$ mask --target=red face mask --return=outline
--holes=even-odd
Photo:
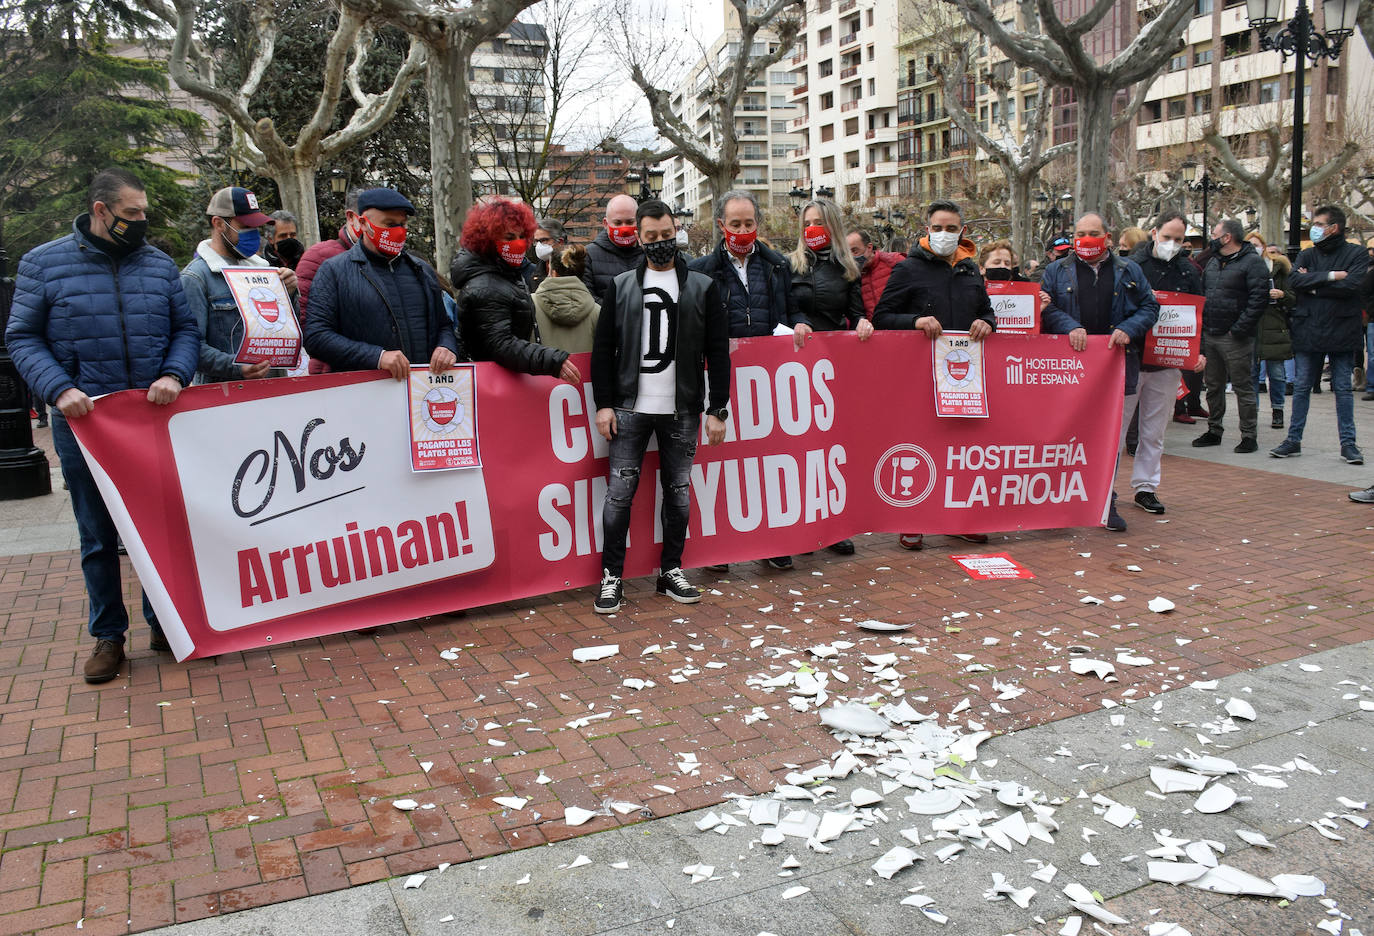
[[[637,230],[634,225],[620,226],[610,226],[608,223],[607,230],[609,238],[616,246],[627,247],[637,243]]]
[[[518,239],[499,242],[499,252],[502,260],[512,267],[519,267],[523,264],[528,244],[527,239]]]
[[[1098,261],[1106,254],[1108,239],[1104,237],[1077,237],[1074,242],[1074,249],[1077,256],[1085,262],[1090,263]]]
[[[403,251],[407,234],[406,228],[402,226],[383,228],[375,224],[368,218],[360,216],[359,220],[366,226],[364,230],[369,233],[377,251],[385,256],[396,257]]]
[[[743,256],[749,253],[757,238],[757,230],[746,232],[739,232],[723,231],[724,239],[730,252],[738,256]]]
[[[813,251],[823,249],[831,245],[831,239],[828,231],[823,225],[808,225],[804,231],[804,244]]]

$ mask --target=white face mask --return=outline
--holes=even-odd
[[[1171,240],[1156,240],[1154,249],[1155,255],[1158,259],[1167,262],[1173,259],[1178,253],[1182,246],[1179,242]]]
[[[676,234],[676,241],[679,247],[687,247],[689,244],[689,237],[688,232],[684,229],[679,229]]]
[[[539,242],[535,244],[535,254],[538,260],[543,261],[547,261],[553,255],[554,251],[553,246],[547,243]]]
[[[939,232],[929,232],[928,239],[931,251],[937,255],[946,257],[952,255],[958,247],[960,239],[960,234],[956,232]]]

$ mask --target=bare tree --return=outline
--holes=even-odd
[[[732,41],[738,41],[738,53],[722,68],[715,70],[705,49],[700,49],[707,68],[706,83],[700,94],[708,104],[710,131],[706,138],[698,134],[691,119],[674,114],[671,104],[672,92],[659,86],[660,66],[681,60],[681,43],[650,40],[642,34],[628,4],[622,4],[616,15],[616,29],[622,34],[629,59],[631,78],[647,99],[654,128],[671,146],[656,156],[659,161],[679,155],[695,166],[708,181],[713,201],[731,188],[740,170],[738,130],[735,125],[735,111],[748,87],[789,52],[800,33],[806,0],[769,0],[764,6],[745,0],[728,0],[738,19],[738,30],[731,29]],[[758,33],[766,28],[776,36],[776,46],[759,56],[753,52]]]
[[[1283,129],[1275,123],[1259,131],[1267,144],[1264,162],[1258,169],[1248,169],[1234,151],[1229,141],[1218,133],[1215,127],[1208,128],[1203,139],[1216,153],[1223,171],[1239,185],[1254,194],[1260,211],[1259,226],[1261,234],[1268,243],[1283,243],[1283,225],[1290,199],[1292,139],[1285,141]],[[1352,139],[1332,158],[1314,169],[1304,172],[1301,182],[1304,192],[1316,188],[1335,176],[1360,152],[1360,145]]]
[[[339,0],[342,7],[370,20],[377,19],[401,29],[424,44],[427,52],[426,89],[430,108],[432,201],[435,221],[435,259],[440,268],[445,270],[453,255],[462,222],[472,203],[471,107],[468,72],[473,52],[479,45],[500,35],[534,0],[477,0],[462,7],[452,0]]]
[[[974,141],[1000,169],[1006,180],[1012,243],[1019,257],[1034,256],[1034,223],[1032,218],[1031,189],[1043,168],[1052,161],[1073,151],[1077,144],[1073,141],[1045,147],[1053,87],[1042,85],[1035,107],[1027,116],[1026,127],[1019,142],[1013,123],[1014,119],[1008,82],[993,75],[989,77],[990,86],[996,91],[998,104],[994,128],[985,131],[977,115],[967,108],[968,68],[972,51],[967,43],[958,48],[952,66],[936,66],[942,81],[948,113],[955,125]]]
[[[425,60],[424,46],[415,41],[389,88],[377,95],[364,91],[360,76],[372,44],[373,34],[367,18],[351,10],[341,10],[322,65],[322,86],[316,109],[308,122],[300,128],[293,143],[286,142],[271,118],[253,118],[250,103],[272,61],[279,29],[275,4],[270,0],[255,0],[253,20],[257,43],[250,66],[238,88],[221,88],[215,81],[213,64],[194,38],[198,8],[196,0],[173,0],[171,8],[161,0],[142,0],[147,8],[176,30],[169,61],[169,74],[181,89],[211,105],[229,120],[233,131],[232,152],[259,174],[275,180],[284,205],[299,217],[300,235],[309,243],[320,239],[314,175],[335,156],[367,137],[392,118]],[[345,126],[331,132],[345,85],[357,106]]]
[[[1124,50],[1100,64],[1083,45],[1083,38],[1118,5],[1118,0],[1096,0],[1084,15],[1067,22],[1060,18],[1053,0],[1020,0],[1018,7],[1023,21],[1022,28],[1003,26],[989,0],[944,0],[957,6],[971,26],[984,35],[1016,65],[1033,69],[1049,84],[1072,89],[1077,103],[1077,164],[1076,203],[1081,211],[1105,208],[1110,170],[1110,137],[1113,121],[1113,103],[1118,92],[1151,79],[1178,49],[1185,21],[1195,6],[1195,0],[1167,0]],[[1135,16],[1135,4],[1127,4],[1125,15]]]

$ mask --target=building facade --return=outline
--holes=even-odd
[[[543,25],[515,22],[498,36],[479,45],[473,54],[469,71],[471,103],[471,141],[474,164],[473,181],[478,194],[518,197],[520,189],[531,190],[531,177],[540,174],[539,157],[543,149],[546,129],[544,68],[549,42]]]
[[[537,213],[563,222],[571,243],[586,243],[592,240],[602,228],[605,204],[615,195],[625,193],[630,162],[620,154],[602,151],[572,151],[557,147],[547,160],[547,204]]]

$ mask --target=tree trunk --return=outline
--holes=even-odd
[[[1111,133],[1113,90],[1102,85],[1075,86],[1077,106],[1077,163],[1078,175],[1074,211],[1079,218],[1088,211],[1105,211],[1110,177]],[[1109,226],[1116,219],[1108,219]],[[1069,219],[1071,228],[1074,219]]]
[[[298,238],[303,244],[310,245],[321,240],[315,185],[316,169],[311,166],[289,166],[281,168],[272,167],[271,176],[276,183],[283,206],[296,215],[298,222]]]
[[[1023,263],[1030,259],[1037,259],[1041,253],[1034,245],[1033,221],[1031,211],[1031,182],[1037,173],[1024,171],[1016,172],[1010,167],[1004,165],[1003,169],[1009,189],[1009,210],[1011,230],[1011,240],[1019,262]]]
[[[429,47],[426,80],[431,126],[431,186],[435,231],[435,263],[438,270],[447,271],[454,254],[464,218],[472,205],[471,152],[468,122],[469,104],[467,65],[470,56],[464,45],[441,48]]]
[[[711,191],[711,202],[713,206],[718,203],[722,196],[727,192],[733,189],[736,176],[736,172],[730,166],[717,164],[707,176],[707,180]]]
[[[1289,202],[1287,186],[1274,186],[1266,193],[1254,193],[1258,196],[1260,215],[1259,221],[1261,235],[1268,244],[1287,245],[1284,236],[1284,223],[1287,217],[1288,202]]]

